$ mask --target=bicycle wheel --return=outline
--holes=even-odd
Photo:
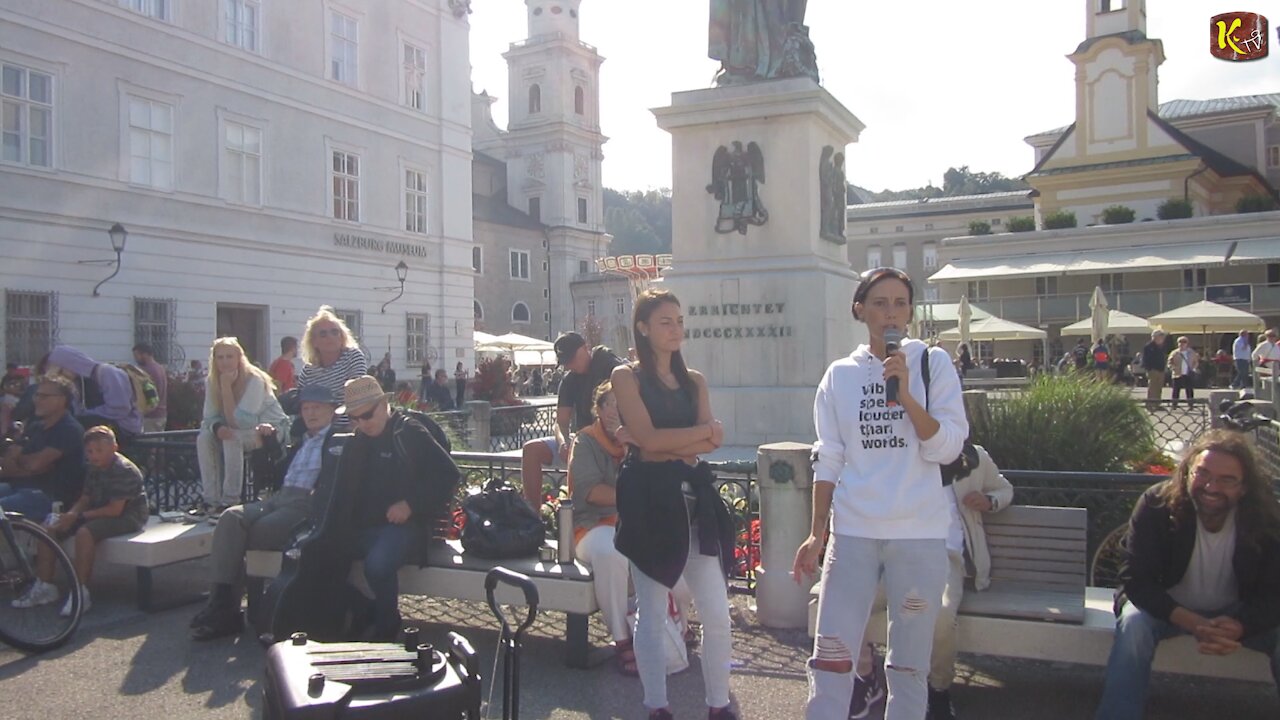
[[[82,611],[81,584],[65,551],[38,525],[26,519],[10,516],[9,521],[15,543],[11,543],[0,533],[0,640],[23,650],[38,652],[57,648],[69,640],[80,622]],[[34,573],[38,548],[52,554],[54,570],[50,581],[58,590],[57,601],[28,608],[15,608],[12,603],[26,592],[36,580]],[[71,597],[71,613],[64,618],[60,612]]]

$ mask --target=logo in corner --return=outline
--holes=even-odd
[[[1266,17],[1253,12],[1231,12],[1213,16],[1210,20],[1210,52],[1214,57],[1224,60],[1236,62],[1250,61],[1266,57],[1268,53],[1268,22]]]

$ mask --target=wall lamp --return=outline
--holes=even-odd
[[[128,232],[118,221],[108,230],[111,246],[116,255],[115,259],[93,260],[87,260],[77,261],[77,264],[100,264],[115,265],[112,273],[95,285],[92,294],[93,298],[100,296],[99,289],[103,285],[116,276],[120,269],[122,254],[125,248]]]
[[[407,275],[408,266],[402,259],[395,267],[396,274],[399,284],[398,289],[399,291],[397,295],[386,302],[381,309],[381,313],[385,313],[386,307],[404,295],[404,286]],[[397,289],[396,286],[374,288],[378,290],[390,290]]]

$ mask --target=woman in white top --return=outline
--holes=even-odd
[[[958,375],[946,352],[916,340],[902,340],[899,351],[886,352],[886,330],[900,333],[910,323],[914,298],[910,277],[894,268],[877,268],[865,273],[853,299],[853,317],[867,325],[870,341],[830,365],[817,388],[814,413],[817,436],[811,534],[797,551],[793,571],[797,580],[816,573],[830,520],[832,532],[823,566],[814,651],[809,663],[810,693],[805,716],[810,720],[842,720],[848,716],[854,685],[854,662],[881,580],[887,597],[889,622],[886,676],[890,693],[885,720],[920,720],[925,717],[933,630],[948,574],[946,539],[950,521],[949,502],[941,482],[940,465],[956,459],[968,434]],[[924,353],[928,353],[931,383],[927,394],[919,371]]]
[[[212,346],[203,418],[197,440],[197,453],[201,474],[204,509],[217,516],[228,507],[240,504],[244,475],[244,453],[261,447],[264,438],[273,435],[283,439],[287,418],[274,394],[274,381],[267,373],[249,362],[236,337],[223,337],[216,340]]]

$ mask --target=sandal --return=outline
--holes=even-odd
[[[619,674],[629,677],[637,677],[639,674],[632,640],[625,640],[627,641],[615,642],[615,666]]]

